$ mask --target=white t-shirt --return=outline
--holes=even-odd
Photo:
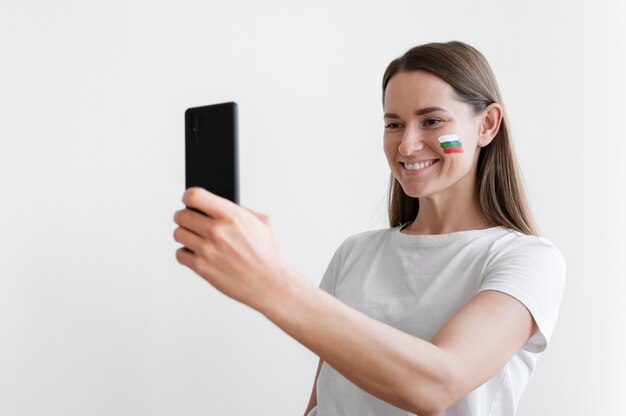
[[[539,329],[497,374],[447,409],[443,416],[513,416],[540,354],[546,349],[556,324],[565,284],[566,263],[559,250],[547,239],[523,234],[500,226],[481,230],[464,231],[435,235],[410,235],[402,233],[399,226],[351,235],[336,250],[319,286],[349,306],[411,335],[430,341],[451,316],[480,291],[489,289],[504,292],[518,299],[530,310]],[[391,405],[362,390],[324,362],[316,385],[317,405],[307,416],[405,416],[411,413]]]

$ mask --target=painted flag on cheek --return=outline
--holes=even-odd
[[[462,143],[461,143],[457,134],[450,134],[444,135],[439,137],[438,139],[443,150],[445,154],[455,153],[459,153],[463,152]]]

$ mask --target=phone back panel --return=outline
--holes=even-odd
[[[239,204],[238,146],[238,118],[237,103],[229,102],[187,109],[185,113],[185,146],[186,188],[198,186]]]

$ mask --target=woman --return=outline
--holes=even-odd
[[[389,210],[390,228],[350,235],[336,251],[318,287],[298,275],[285,261],[268,217],[195,187],[184,193],[183,203],[206,213],[208,218],[187,209],[176,212],[175,240],[186,246],[176,251],[178,261],[194,270],[225,294],[256,309],[321,358],[306,415],[513,415],[540,354],[546,349],[555,326],[565,282],[566,263],[558,249],[547,239],[539,237],[527,206],[506,123],[504,107],[494,75],[483,55],[471,46],[457,41],[419,45],[391,63],[383,76],[384,149],[391,171]]]

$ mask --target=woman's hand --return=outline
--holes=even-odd
[[[221,292],[234,299],[260,311],[264,305],[278,298],[296,281],[301,279],[288,265],[279,246],[275,230],[268,216],[239,205],[199,187],[193,187],[186,190],[183,196],[183,203],[189,208],[194,208],[206,214],[206,216],[188,209],[182,209],[175,213],[174,220],[179,226],[174,232],[174,239],[184,245],[176,251],[176,260],[193,270]]]

